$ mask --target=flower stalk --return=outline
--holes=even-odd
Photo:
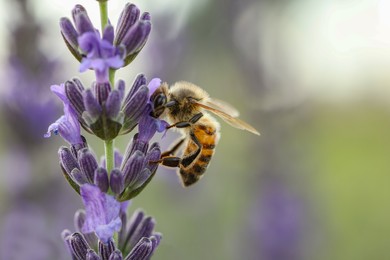
[[[106,168],[109,175],[114,167],[114,140],[108,140],[104,142],[104,147],[106,162]]]
[[[104,31],[105,27],[108,23],[108,8],[107,1],[99,1],[100,16],[101,20],[101,29],[102,33]]]
[[[128,201],[134,198],[144,189],[154,176],[158,167],[157,162],[161,156],[160,144],[150,142],[155,133],[165,131],[169,125],[166,121],[151,117],[152,105],[150,97],[161,83],[159,78],[148,81],[143,74],[139,74],[127,94],[124,80],[115,81],[115,72],[131,63],[145,45],[151,30],[151,15],[146,12],[142,14],[134,4],[127,4],[121,13],[117,28],[109,23],[107,0],[98,0],[100,9],[101,31],[97,30],[89,18],[87,11],[82,5],[76,5],[72,11],[72,19],[61,18],[60,22],[61,34],[70,52],[80,63],[79,72],[94,71],[96,77],[90,86],[84,86],[81,81],[75,78],[51,87],[52,92],[61,99],[64,106],[64,115],[50,125],[45,137],[50,137],[51,134],[60,135],[71,147],[62,146],[58,153],[63,174],[66,180],[81,197],[86,210],[80,210],[75,214],[76,232],[64,231],[63,238],[73,259],[119,259],[128,259],[149,260],[161,240],[161,234],[154,232],[155,220],[140,211],[128,219],[127,212]],[[81,128],[102,140],[104,144],[104,157],[100,163],[92,149],[88,146],[86,138],[81,135]],[[115,138],[119,135],[127,134],[135,129],[139,130],[131,140],[124,155],[115,149]]]

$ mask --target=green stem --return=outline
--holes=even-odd
[[[115,74],[116,70],[112,69],[110,69],[109,72],[109,81],[111,85],[111,88],[114,89],[115,79]]]
[[[109,175],[111,171],[114,167],[114,140],[108,140],[110,141],[105,141],[104,146],[106,162],[106,168]],[[102,34],[103,32],[105,27],[108,23],[108,12],[107,1],[99,1],[100,14],[101,22]],[[112,87],[114,82],[115,72],[114,70],[110,70],[109,73],[109,79],[111,83]]]
[[[109,176],[114,166],[115,161],[114,158],[114,138],[113,140],[105,141],[104,143],[104,147],[106,163],[106,168]],[[102,36],[106,26],[108,23],[108,12],[107,1],[99,1],[100,14],[101,22],[101,30]],[[111,69],[109,71],[109,80],[111,84],[111,87],[114,88],[115,76],[115,70]],[[118,235],[116,232],[114,235],[114,241],[115,239],[117,246],[118,244]],[[113,193],[111,192],[113,191],[109,190],[109,194]]]
[[[108,23],[108,14],[107,1],[99,1],[100,12],[101,24],[101,33],[103,34],[104,29],[105,27]]]
[[[104,145],[106,164],[106,168],[109,175],[114,167],[114,140],[108,140],[110,141],[105,141]]]

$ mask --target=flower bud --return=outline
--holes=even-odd
[[[98,245],[99,249],[99,253],[102,257],[102,259],[109,259],[109,258],[113,251],[114,253],[115,247],[114,242],[111,240],[110,240],[106,243],[101,242],[103,241],[99,241]]]
[[[119,194],[123,191],[124,187],[124,182],[122,172],[118,169],[114,169],[111,171],[110,178],[110,185],[111,189],[115,194]]]
[[[101,191],[106,193],[108,191],[109,187],[109,183],[108,176],[107,172],[105,168],[100,167],[95,170],[95,177],[94,181],[95,185],[99,187]]]
[[[109,260],[121,260],[123,259],[122,254],[119,250],[114,250],[116,251],[112,252],[109,258]]]
[[[77,233],[72,234],[70,238],[70,242],[73,253],[79,258],[77,259],[85,259],[85,257],[89,250],[91,249],[87,243],[85,239],[80,233],[76,232]]]
[[[95,252],[91,249],[92,250],[88,250],[88,252],[86,256],[86,260],[101,260],[100,256]]]
[[[145,86],[141,86],[131,98],[128,102],[123,104],[122,109],[124,115],[123,130],[122,128],[123,133],[127,133],[131,131],[138,123],[138,121],[145,112],[148,99],[148,88]]]
[[[80,150],[78,156],[79,160],[80,170],[85,174],[87,178],[90,183],[93,183],[94,179],[95,170],[98,168],[98,164],[96,159],[94,155],[92,154],[88,148],[83,148],[85,149]]]

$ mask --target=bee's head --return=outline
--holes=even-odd
[[[151,116],[157,118],[161,116],[165,110],[167,102],[167,97],[168,87],[166,83],[164,83],[158,88],[157,88],[155,92],[151,95],[150,100],[152,102],[153,106],[153,111],[151,112]]]
[[[191,83],[183,82],[178,82],[169,88],[169,93],[167,102],[165,106],[169,109],[169,114],[173,119],[173,121],[186,121],[190,119],[194,114],[199,113],[198,107],[195,102],[201,100],[204,96],[200,96],[195,86],[188,85]]]

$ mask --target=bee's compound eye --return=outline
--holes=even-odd
[[[167,100],[166,96],[162,93],[161,93],[155,97],[154,100],[153,104],[155,109],[156,109],[165,105],[167,101]]]

